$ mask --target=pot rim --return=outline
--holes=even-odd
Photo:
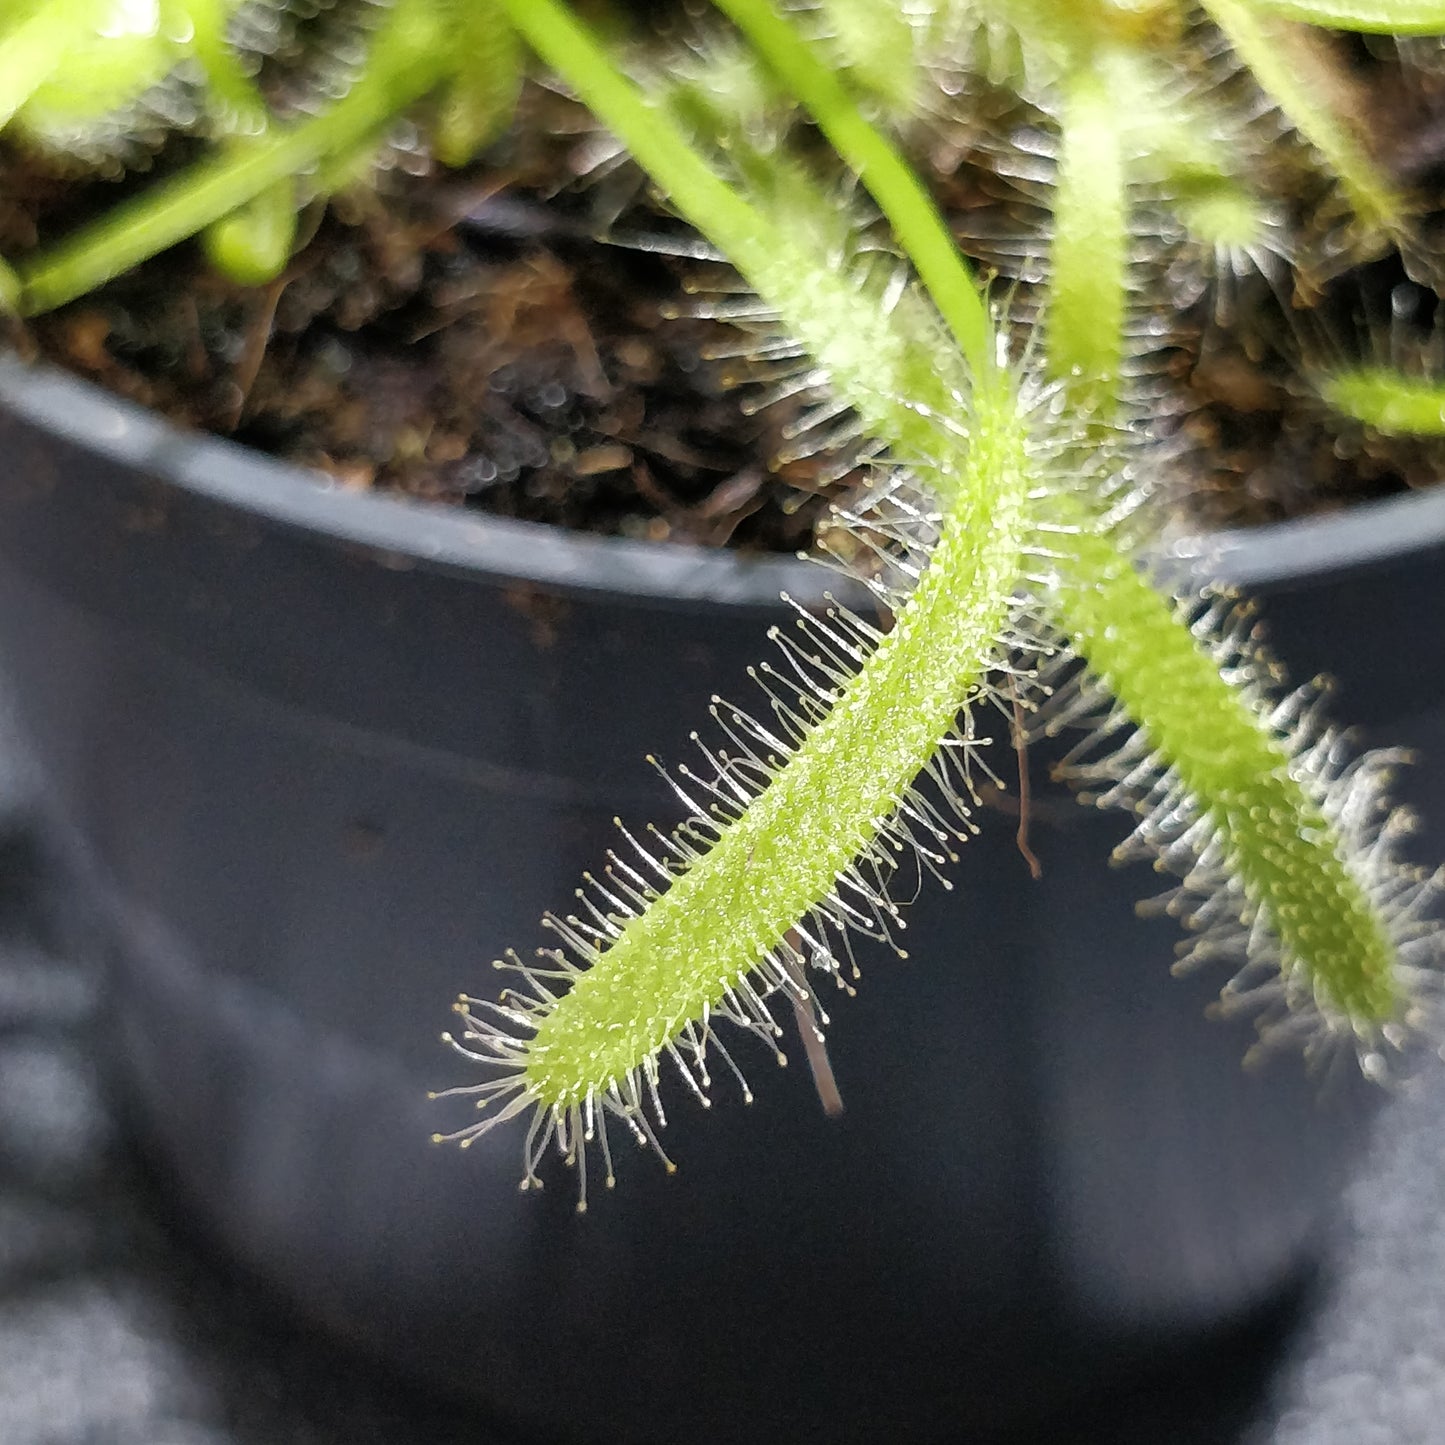
[[[0,353],[0,407],[108,460],[143,471],[197,496],[339,545],[361,546],[396,564],[546,585],[557,589],[745,607],[775,607],[781,590],[808,601],[856,589],[824,567],[805,565],[799,558],[578,533],[540,523],[491,516],[476,509],[349,489],[323,473],[282,461],[208,433],[185,431],[161,416],[52,365]],[[1429,491],[1360,504],[1341,512],[1173,540],[1162,550],[1161,567],[1168,575],[1241,587],[1297,588],[1320,576],[1388,564],[1445,543],[1444,485]]]

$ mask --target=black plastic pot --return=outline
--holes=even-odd
[[[965,853],[954,895],[927,889],[910,914],[910,962],[867,956],[859,999],[838,1006],[830,1045],[847,1112],[824,1118],[805,1070],[748,1058],[758,1102],[748,1110],[724,1085],[706,1116],[673,1088],[675,1179],[645,1156],[623,1158],[619,1187],[579,1219],[565,1170],[541,1196],[518,1194],[520,1139],[495,1136],[467,1154],[428,1144],[430,1132],[470,1117],[423,1096],[465,1076],[437,1041],[455,993],[499,988],[490,960],[506,946],[545,942],[536,924],[603,855],[613,818],[669,821],[669,800],[641,756],[682,757],[711,691],[740,694],[782,587],[807,598],[835,584],[805,566],[578,537],[343,491],[220,442],[184,435],[67,377],[0,361],[0,658],[23,734],[44,775],[46,816],[72,873],[99,909],[114,989],[109,1018],[120,1087],[191,1217],[308,1312],[405,1366],[489,1402],[530,1438],[612,1442],[925,1441],[965,1435],[1077,1388],[1102,1366],[1241,1318],[1309,1267],[1370,1105],[1356,1081],[1325,1089],[1292,1058],[1244,1072],[1250,1025],[1205,1022],[1218,977],[1170,978],[1174,925],[1133,916],[1158,880],[1104,863],[1127,823],[1041,790],[1033,833],[1046,872],[1032,883],[1002,816]],[[1422,747],[1406,789],[1426,814],[1445,818],[1445,492],[1224,541],[1218,566],[1266,594],[1274,640],[1296,675],[1335,674],[1340,715],[1367,725],[1368,739]]]

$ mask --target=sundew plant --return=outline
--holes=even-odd
[[[871,487],[839,508],[848,565],[892,619],[886,628],[839,605],[779,636],[752,709],[718,699],[696,762],[666,775],[689,815],[676,831],[625,832],[571,912],[546,917],[555,945],[528,962],[511,953],[500,998],[462,997],[451,1043],[483,1076],[447,1093],[473,1097],[480,1116],[446,1137],[468,1145],[515,1119],[529,1185],[552,1147],[576,1166],[585,1205],[589,1153],[613,1185],[610,1125],[662,1153],[665,1093],[681,1085],[704,1102],[717,1062],[742,1081],[722,1023],[778,1048],[780,1008],[796,1002],[822,1030],[821,980],[852,987],[851,935],[894,941],[902,921],[888,884],[900,870],[947,878],[975,823],[987,712],[1024,710],[1048,728],[1082,727],[1071,773],[1099,799],[1139,815],[1126,849],[1178,876],[1167,904],[1191,932],[1184,961],[1223,960],[1223,1005],[1255,1012],[1263,1045],[1296,1042],[1310,1058],[1348,1054],[1380,1078],[1435,1021],[1437,943],[1429,921],[1437,883],[1400,859],[1407,822],[1385,793],[1393,755],[1352,753],[1322,717],[1317,690],[1284,691],[1236,599],[1169,593],[1141,561],[1158,535],[1175,452],[1156,424],[1167,323],[1160,277],[1184,264],[1214,296],[1221,325],[1242,277],[1278,286],[1392,253],[1426,286],[1437,272],[1407,194],[1380,168],[1328,71],[1329,30],[1397,37],[1445,34],[1439,0],[845,0],[723,0],[689,7],[663,41],[565,0],[400,0],[368,5],[357,55],[316,104],[282,116],[262,98],[246,36],[285,6],[206,0],[49,0],[10,6],[0,23],[0,117],[34,143],[111,157],[134,112],[172,110],[202,140],[201,158],[46,249],[0,268],[5,302],[23,316],[58,306],[159,250],[199,234],[217,265],[248,283],[278,275],[294,247],[300,210],[355,180],[398,116],[420,122],[439,160],[463,165],[507,122],[527,57],[579,98],[718,258],[698,307],[746,320],[737,353],[766,366],[772,395],[808,398],[798,443],[869,463]],[[997,171],[1026,201],[984,249],[1003,277],[988,286],[911,158],[929,136],[971,127],[999,94],[1030,108],[1028,135],[994,134]],[[1384,434],[1445,431],[1445,378],[1341,354],[1305,376],[1322,404]],[[1278,147],[1293,155],[1309,204],[1279,193]]]

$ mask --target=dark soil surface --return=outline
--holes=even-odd
[[[503,147],[472,174],[433,173],[419,156],[400,154],[375,191],[337,198],[325,213],[306,218],[314,233],[279,282],[263,290],[238,287],[210,272],[195,246],[179,246],[90,296],[30,323],[17,341],[116,392],[173,417],[326,472],[357,488],[380,487],[519,517],[614,534],[786,551],[809,547],[828,506],[820,493],[852,470],[849,458],[787,457],[790,429],[806,399],[753,410],[763,371],[747,360],[720,356],[739,349],[736,327],[696,316],[696,286],[729,273],[704,259],[668,257],[651,248],[690,243],[648,200],[638,179],[618,168],[576,191],[565,184],[599,141],[574,106],[534,93],[548,111],[546,128],[528,127],[529,147]],[[66,179],[34,156],[0,149],[0,254],[18,254],[73,224],[78,213]],[[132,182],[94,187],[104,204]]]
[[[209,272],[195,245],[180,246],[84,299],[14,330],[13,342],[176,419],[325,471],[356,488],[380,488],[603,533],[785,551],[809,548],[835,494],[861,476],[847,452],[811,454],[794,439],[807,397],[757,405],[779,370],[731,325],[699,315],[697,289],[728,282],[724,267],[666,251],[689,240],[573,104],[534,87],[525,98],[523,122],[471,173],[434,173],[419,151],[396,150],[376,192],[345,196],[302,220],[311,238],[275,285],[247,291]],[[1437,348],[1434,292],[1408,283],[1398,261],[1387,258],[1314,287],[1295,275],[1236,278],[1228,324],[1220,324],[1218,296],[1186,271],[1175,283],[1176,337],[1157,359],[1163,410],[1173,416],[1184,507],[1207,525],[1253,524],[1433,483],[1445,469],[1439,444],[1391,441],[1329,418],[1299,375],[1333,356],[1409,346]],[[75,188],[61,165],[0,145],[0,255],[23,254],[154,175],[122,176]],[[1445,170],[1445,108],[1422,89],[1387,85],[1366,51],[1356,56],[1390,165],[1424,192],[1438,191]],[[990,179],[966,146],[937,145],[940,197],[969,246]],[[152,158],[154,172],[186,159],[184,139]]]

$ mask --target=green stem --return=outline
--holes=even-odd
[[[22,312],[31,315],[50,310],[94,288],[252,201],[265,191],[338,152],[348,151],[384,129],[401,111],[437,85],[451,63],[447,55],[446,31],[431,0],[397,0],[384,26],[373,39],[372,61],[349,93],[326,112],[286,130],[278,128],[257,143],[222,152],[111,211],[46,252],[40,253],[16,268],[22,288]]]

